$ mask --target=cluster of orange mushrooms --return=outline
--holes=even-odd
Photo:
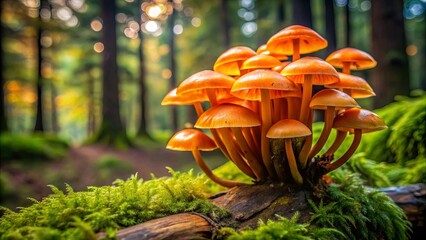
[[[360,143],[362,134],[387,128],[384,122],[373,112],[361,108],[353,98],[364,98],[376,95],[364,79],[349,74],[351,70],[361,70],[376,67],[376,61],[368,54],[355,48],[344,48],[330,54],[325,61],[316,57],[307,56],[301,58],[300,54],[311,53],[327,47],[327,41],[310,28],[298,25],[285,28],[270,38],[266,44],[259,47],[256,52],[248,47],[240,46],[233,47],[221,54],[213,66],[214,71],[206,70],[194,74],[180,83],[178,87],[169,92],[163,99],[162,105],[193,105],[199,117],[193,128],[179,130],[169,141],[166,148],[179,151],[191,151],[197,163],[209,178],[222,186],[232,187],[242,183],[222,178],[215,175],[202,159],[200,151],[210,151],[217,148],[245,174],[253,178],[253,182],[296,182],[299,186],[303,184],[309,168],[318,159],[329,159],[324,166],[324,174],[342,166],[352,155]],[[324,111],[324,126],[316,144],[312,140],[312,126],[314,110]],[[344,154],[334,161],[334,154],[348,134],[354,134],[353,142]],[[330,148],[325,150],[322,155],[315,156],[321,151],[333,128],[337,131],[336,137]],[[312,96],[312,85],[320,85],[326,87]],[[200,129],[210,129],[211,138]],[[202,103],[208,101],[210,108],[204,109]],[[343,72],[337,72],[335,68],[341,68]],[[287,61],[290,55],[292,61]]]

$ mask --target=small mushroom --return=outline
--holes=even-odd
[[[312,109],[316,109],[325,110],[324,121],[324,127],[318,140],[316,144],[312,148],[309,154],[308,159],[312,159],[322,148],[326,142],[332,129],[334,117],[337,110],[359,107],[358,103],[351,97],[345,93],[339,91],[334,89],[324,89],[315,94],[311,99],[310,106]],[[301,165],[305,168],[306,161]]]
[[[293,62],[299,59],[301,54],[309,53],[317,51],[327,47],[328,44],[326,40],[313,30],[309,28],[299,25],[294,25],[287,27],[277,33],[270,38],[267,43],[267,50],[269,50],[271,54],[288,55],[292,55],[292,60]]]
[[[369,84],[363,79],[360,77],[352,75],[342,73],[338,73],[340,80],[341,81],[333,84],[330,84],[324,86],[327,88],[335,88],[346,93],[347,94],[356,99],[365,98],[372,97],[370,96],[375,96],[375,94],[373,90]]]
[[[291,119],[283,119],[273,125],[269,130],[267,134],[268,138],[280,139],[284,139],[285,145],[285,150],[291,173],[293,179],[300,185],[303,183],[303,179],[298,169],[297,164],[292,146],[291,138],[304,137],[312,134],[309,128],[299,121]]]
[[[236,46],[227,50],[220,55],[216,61],[213,67],[214,71],[231,76],[238,76],[242,75],[240,71],[240,67],[245,60],[258,54],[255,51],[248,47],[242,46]]]
[[[165,106],[188,105],[194,105],[194,107],[198,116],[200,116],[204,111],[202,107],[201,102],[209,100],[208,99],[206,95],[205,95],[194,92],[189,92],[191,93],[185,94],[177,95],[177,88],[174,88],[164,97],[161,103],[161,105]]]
[[[386,129],[387,127],[381,118],[374,113],[370,111],[364,109],[356,108],[352,108],[339,113],[336,117],[334,121],[333,127],[339,130],[344,131],[348,131],[354,133],[354,138],[352,143],[347,151],[337,160],[329,164],[327,167],[328,173],[336,169],[346,163],[355,151],[361,141],[361,137],[363,133],[373,132],[379,130]]]
[[[377,63],[371,55],[363,51],[353,48],[347,47],[338,50],[330,54],[326,59],[326,61],[336,68],[342,68],[342,72],[349,75],[351,70],[357,70],[370,69],[376,67]]]
[[[201,156],[200,151],[211,151],[218,148],[213,140],[201,131],[194,129],[183,129],[174,134],[169,141],[166,148],[177,151],[191,151],[194,157],[196,162],[200,167],[205,174],[213,181],[223,186],[230,188],[235,186],[242,185],[243,183],[235,181],[223,179],[215,175],[206,164]]]

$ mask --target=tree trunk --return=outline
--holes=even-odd
[[[214,230],[219,226],[230,226],[235,227],[239,230],[249,227],[254,228],[257,226],[259,220],[276,219],[276,215],[291,218],[297,210],[300,215],[299,222],[306,222],[310,219],[312,211],[308,204],[307,199],[313,198],[309,191],[302,191],[289,185],[285,186],[275,185],[252,185],[236,187],[211,197],[213,203],[221,208],[225,208],[231,213],[231,217],[217,224],[211,219],[196,213],[185,213],[172,215],[165,217],[148,221],[125,229],[119,230],[116,235],[118,239],[195,239],[210,239]],[[413,185],[383,189],[395,202],[399,206],[404,210],[407,215],[409,220],[413,223],[414,230],[422,231],[425,222],[426,208],[426,185],[422,184]],[[417,231],[412,234],[412,239],[421,239],[422,235],[417,235]],[[105,233],[101,233],[96,236],[100,238],[105,237]],[[256,198],[252,198],[255,194]]]
[[[56,87],[53,82],[50,83],[51,91],[51,95],[50,93],[51,101],[51,122],[52,132],[56,134],[59,133],[60,129],[58,121],[57,109],[55,100],[57,96],[57,91]]]
[[[325,19],[326,37],[328,44],[326,51],[327,51],[327,55],[331,54],[332,52],[336,50],[336,36],[335,21],[334,4],[334,0],[324,0],[325,6]]]
[[[345,12],[344,16],[345,30],[345,46],[347,47],[351,47],[351,28],[350,13],[349,0],[348,0],[344,8]]]
[[[302,25],[309,28],[312,28],[312,22],[311,5],[310,0],[293,0],[292,2],[293,8],[293,10],[292,23]]]
[[[8,132],[9,128],[8,128],[6,112],[5,93],[5,83],[3,59],[4,55],[3,47],[3,26],[0,26],[0,89],[0,134],[3,133]],[[3,9],[3,1],[0,1],[0,9],[2,9]],[[2,11],[0,10],[0,21],[2,18]]]
[[[383,0],[372,1],[372,55],[377,60],[378,64],[372,73],[372,86],[375,91],[376,95],[374,99],[374,107],[379,108],[389,103],[393,102],[396,95],[408,95],[410,90],[409,85],[409,71],[408,58],[405,51],[406,45],[404,22],[403,13],[403,1],[397,0],[388,1]]]
[[[114,145],[123,143],[127,145],[131,143],[129,142],[122,122],[120,117],[119,94],[119,83],[117,65],[117,55],[116,24],[115,20],[116,10],[116,3],[112,0],[102,1],[102,12],[103,28],[102,41],[104,45],[104,51],[102,57],[103,84],[102,89],[103,94],[102,99],[102,122],[97,137],[94,141],[102,142],[108,144]]]
[[[171,73],[170,84],[170,90],[176,87],[177,85],[177,78],[176,80],[177,74],[176,70],[175,51],[175,41],[174,30],[173,30],[175,23],[176,10],[174,9],[173,0],[169,0],[173,7],[172,15],[168,16],[169,34],[169,46],[170,50],[169,59],[169,64]],[[175,132],[178,130],[178,122],[177,109],[174,105],[173,107],[172,105],[171,110],[172,131]]]
[[[44,132],[43,115],[43,90],[42,67],[42,60],[43,62],[42,53],[43,48],[41,44],[41,40],[43,29],[43,23],[40,12],[47,3],[46,0],[41,0],[39,8],[39,14],[36,33],[37,34],[36,38],[37,54],[37,65],[36,94],[37,98],[36,107],[36,120],[34,128],[34,132]]]
[[[228,10],[228,0],[220,0],[220,7],[221,25],[223,41],[223,45],[224,51],[230,48],[231,44],[230,33],[230,26]]]
[[[147,119],[146,115],[148,111],[147,106],[148,106],[147,102],[148,96],[147,98],[146,83],[146,70],[144,52],[144,40],[143,31],[139,31],[138,34],[140,42],[138,51],[139,61],[139,91],[140,117],[138,133],[139,136],[145,136],[149,137],[149,134],[147,130]],[[142,10],[140,6],[142,5],[142,0],[138,0],[138,9],[139,9],[137,18],[140,25],[141,23],[141,18]]]
[[[92,71],[89,67],[87,70],[88,74],[87,87],[87,97],[88,101],[87,105],[88,109],[87,124],[87,132],[88,136],[91,136],[96,128],[95,112],[95,108],[94,83],[94,76],[93,78],[91,71]]]

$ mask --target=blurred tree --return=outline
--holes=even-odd
[[[176,87],[177,85],[177,72],[175,54],[175,37],[174,30],[176,13],[176,9],[174,9],[174,4],[173,0],[169,0],[173,7],[173,11],[172,12],[168,17],[168,40],[170,52],[169,53],[169,65],[171,73],[170,82],[170,90]],[[173,132],[174,132],[178,130],[178,118],[177,111],[176,107],[171,107],[171,119],[172,127],[171,125]]]
[[[311,28],[312,28],[312,19],[311,8],[311,4],[310,0],[292,0],[293,11],[292,20],[292,24],[296,24],[305,26]]]
[[[104,45],[104,49],[102,57],[102,65],[103,81],[102,90],[103,94],[102,99],[102,122],[94,141],[117,146],[121,146],[119,147],[130,145],[130,143],[120,117],[119,92],[119,85],[117,61],[117,46],[116,23],[115,19],[116,13],[116,4],[114,0],[101,1],[101,14],[103,22],[102,35],[102,41]]]
[[[331,53],[336,50],[336,32],[335,19],[334,4],[334,0],[324,0],[325,12],[325,24],[326,34],[325,38],[327,39],[328,43],[327,50],[326,48],[327,54],[327,55]]]
[[[221,24],[223,43],[223,51],[227,50],[228,49],[231,47],[230,30],[229,15],[228,4],[228,0],[220,0],[220,14]]]
[[[351,1],[347,0],[345,5],[344,8],[344,16],[345,34],[345,46],[349,47],[352,46],[351,39],[351,24],[350,7],[350,2]]]
[[[393,101],[396,95],[408,95],[410,90],[409,87],[409,73],[408,58],[406,54],[406,46],[405,31],[403,13],[403,1],[397,0],[388,1],[384,0],[377,0],[372,2],[372,54],[379,63],[372,73],[372,86],[378,96],[374,98],[374,107],[379,108]]]
[[[36,29],[36,36],[37,60],[37,65],[36,94],[37,98],[36,109],[36,120],[34,128],[34,132],[44,132],[43,113],[44,108],[43,107],[43,80],[42,71],[43,55],[42,50],[43,52],[43,47],[41,43],[42,39],[43,28],[44,24],[43,25],[44,20],[42,18],[42,13],[45,8],[50,9],[50,3],[46,0],[41,0],[39,5],[38,18],[38,23]]]
[[[6,110],[5,97],[4,90],[5,92],[4,82],[5,84],[4,69],[3,60],[4,56],[3,47],[3,36],[4,36],[2,16],[3,14],[3,1],[0,1],[0,53],[0,88],[1,86],[0,93],[0,133],[4,133],[9,131],[7,121]]]
[[[146,68],[144,52],[144,34],[142,30],[138,31],[139,43],[138,51],[139,63],[139,107],[140,111],[139,126],[137,134],[140,136],[151,138],[148,132],[147,127],[147,118],[148,108],[147,99],[146,72]],[[142,23],[142,10],[141,6],[143,1],[142,0],[138,0],[137,4],[138,8],[138,13],[136,17],[140,27]]]

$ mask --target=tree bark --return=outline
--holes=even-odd
[[[334,0],[324,0],[325,6],[325,22],[326,34],[326,38],[328,42],[328,45],[326,49],[327,53],[327,55],[331,54],[332,52],[336,50],[336,34],[335,23],[334,4]]]
[[[177,85],[177,78],[176,80],[177,74],[176,70],[175,51],[175,37],[173,27],[174,29],[176,12],[173,5],[173,0],[169,0],[173,7],[172,15],[168,16],[169,34],[169,49],[170,47],[169,62],[170,70],[172,74],[170,80],[170,90],[176,87]],[[171,106],[171,124],[173,132],[176,132],[178,129],[178,122],[177,109],[175,106]]]
[[[311,5],[310,0],[293,0],[292,2],[293,8],[293,10],[292,23],[302,25],[309,28],[312,28],[312,22]]]
[[[140,42],[138,51],[139,61],[139,96],[140,112],[140,116],[138,134],[140,136],[149,136],[147,129],[147,119],[146,115],[148,111],[147,106],[148,106],[147,101],[148,98],[146,88],[146,69],[144,51],[144,40],[143,31],[139,31],[138,34]],[[142,11],[141,6],[142,4],[142,0],[138,0],[138,9],[139,9],[137,18],[140,25],[142,23],[141,18]]]
[[[410,90],[409,83],[409,71],[408,58],[405,51],[406,47],[405,31],[403,13],[403,1],[397,0],[388,1],[384,0],[377,0],[372,2],[372,55],[377,60],[378,64],[372,73],[372,86],[375,91],[376,95],[374,99],[374,108],[379,108],[389,103],[393,102],[396,95],[408,95]]]
[[[193,213],[189,213],[177,214],[145,222],[135,226],[117,231],[117,239],[205,239],[211,237],[213,232],[219,226],[231,226],[235,227],[239,230],[249,227],[253,228],[257,226],[259,220],[276,219],[276,215],[291,218],[297,210],[300,214],[299,222],[307,222],[310,218],[312,210],[307,203],[307,199],[313,198],[311,193],[299,190],[289,185],[285,186],[277,185],[248,185],[233,188],[226,192],[220,193],[211,197],[212,202],[219,207],[224,208],[230,211],[231,217],[219,223],[216,223],[208,217]],[[415,184],[413,185],[380,189],[394,200],[396,204],[402,208],[412,223],[414,231],[412,235],[412,239],[421,239],[422,235],[416,235],[419,233],[424,233],[423,227],[425,223],[426,209],[426,184]],[[105,233],[99,233],[98,238],[104,237]]]
[[[350,13],[349,0],[348,0],[345,6],[344,7],[345,12],[344,16],[345,32],[345,46],[347,47],[351,47],[351,28]]]
[[[8,132],[9,128],[8,129],[7,118],[6,110],[5,95],[5,82],[4,71],[4,67],[3,63],[4,59],[3,43],[3,27],[4,26],[0,25],[0,89],[0,134],[3,133]],[[0,1],[0,9],[2,9],[3,9],[3,1]],[[0,21],[2,18],[2,11],[0,10]]]
[[[223,45],[224,51],[230,48],[231,44],[230,33],[230,25],[228,11],[228,0],[220,0],[220,7],[221,25],[223,40]]]

